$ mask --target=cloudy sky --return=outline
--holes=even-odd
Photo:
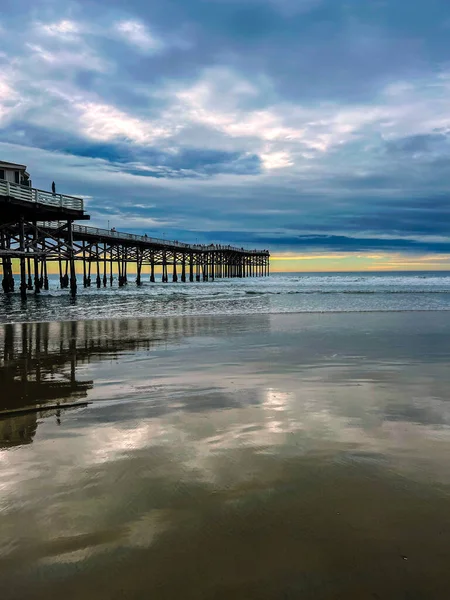
[[[450,268],[449,197],[450,169],[450,7],[448,0],[131,0],[57,0],[4,0],[0,17],[0,158],[28,164],[34,186],[49,189],[54,178],[58,191],[86,197],[93,224],[157,236],[190,241],[214,241],[270,249],[278,269]]]

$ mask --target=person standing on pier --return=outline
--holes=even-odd
[[[56,188],[54,180],[52,183],[52,194],[55,195],[56,193]]]

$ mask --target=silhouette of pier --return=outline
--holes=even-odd
[[[49,288],[48,275],[50,262],[58,263],[61,288],[68,288],[72,295],[76,294],[78,285],[76,263],[82,263],[82,284],[85,288],[95,284],[99,288],[113,285],[116,273],[119,287],[128,285],[131,268],[136,272],[135,284],[141,285],[146,272],[150,282],[155,282],[155,271],[160,268],[163,282],[211,281],[218,278],[235,278],[269,276],[269,251],[249,250],[228,245],[213,244],[207,245],[191,244],[87,226],[74,222],[90,220],[85,212],[83,199],[41,190],[9,181],[0,179],[0,255],[3,273],[2,286],[5,293],[14,293],[13,259],[20,265],[20,295],[26,300],[28,290],[37,294]]]

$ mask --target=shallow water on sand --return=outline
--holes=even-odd
[[[63,597],[68,599],[162,598],[166,599],[405,598],[447,599],[450,582],[450,469],[450,404],[450,323],[445,312],[403,313],[215,316],[17,324],[0,328],[0,410],[33,405],[88,401],[93,403],[79,409],[51,409],[0,418],[0,587],[2,600]]]

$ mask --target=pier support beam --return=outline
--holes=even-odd
[[[5,293],[9,293],[14,291],[13,278],[12,279],[11,261],[7,258],[3,258],[2,261],[3,269],[3,273],[2,286]]]
[[[2,281],[2,286],[5,293],[9,293],[13,291],[14,287],[14,281],[12,277],[11,260],[7,256],[3,256],[2,259],[3,276]],[[5,252],[9,247],[7,236],[3,231],[1,234],[1,247]]]
[[[27,300],[27,293],[26,270],[26,262],[25,256],[21,256],[20,261],[20,276],[21,280],[20,285],[20,292],[22,300]],[[20,225],[19,236],[20,236],[19,243],[19,248],[23,253],[25,249],[25,241],[24,222],[23,217],[20,221]]]
[[[141,250],[137,250],[137,273],[136,282],[137,286],[141,286],[141,278],[142,258],[142,252]]]
[[[119,245],[117,248],[117,258],[118,278],[118,286],[122,288],[124,283],[123,279],[122,268],[122,264],[121,251]]]
[[[168,282],[168,278],[167,263],[166,251],[164,250],[162,254],[162,281],[163,283],[167,283]]]
[[[110,287],[112,287],[114,278],[113,277],[113,249],[111,245],[109,252],[110,271]]]
[[[182,257],[182,267],[181,280],[182,282],[186,282],[186,256],[185,252],[183,252]]]
[[[120,253],[120,248],[118,248],[119,264],[120,268],[119,281],[119,286],[121,287],[127,284],[127,258],[128,250],[124,245]]]
[[[173,254],[173,282],[178,282],[177,269],[177,256],[175,252]]]
[[[200,271],[201,271],[200,266],[200,262],[201,258],[199,254],[197,254],[196,257],[196,281],[199,282],[200,282],[201,278]]]
[[[103,248],[103,287],[107,287],[107,245],[105,241]]]
[[[39,264],[37,252],[38,248],[38,235],[36,225],[36,221],[33,224],[33,240],[34,262],[34,290],[36,295],[40,293],[39,269]]]
[[[215,278],[215,253],[211,251],[210,256],[211,260],[210,265],[210,277],[213,282]]]
[[[41,280],[40,284],[44,289],[44,290],[48,291],[49,287],[48,275],[47,266],[47,258],[45,254],[46,247],[45,240],[44,238],[42,241],[42,248],[43,254],[41,264]]]
[[[154,251],[151,251],[150,260],[150,265],[151,269],[150,276],[150,282],[154,283],[155,281],[155,260]]]
[[[203,262],[202,266],[203,274],[203,282],[208,281],[208,264],[209,262],[208,253],[206,252],[203,257]]]
[[[88,249],[89,254],[87,258],[88,263],[87,265],[88,269],[87,282],[86,280],[87,287],[90,287],[91,285],[91,279],[92,259],[92,246],[90,246],[89,251]]]
[[[27,257],[27,271],[28,275],[27,282],[27,288],[28,290],[32,290],[33,288],[32,278],[31,259],[30,257]],[[27,243],[28,241],[28,235],[27,237]],[[29,248],[28,251],[29,253]]]
[[[77,289],[77,285],[75,265],[75,255],[73,243],[73,224],[72,220],[67,222],[68,230],[68,245],[70,268],[70,290],[72,297],[76,296]]]
[[[192,282],[194,281],[194,257],[193,253],[191,253],[189,259],[189,281]]]
[[[64,283],[62,267],[61,250],[59,253],[58,264],[59,270],[60,288],[63,289],[65,288]],[[30,275],[29,280],[30,282],[31,276],[31,267],[29,264],[29,271]],[[32,289],[32,287],[30,288],[29,286],[29,289]]]
[[[98,289],[101,287],[101,283],[100,266],[99,247],[97,243],[96,248],[96,270],[97,274],[96,279],[96,285]]]

